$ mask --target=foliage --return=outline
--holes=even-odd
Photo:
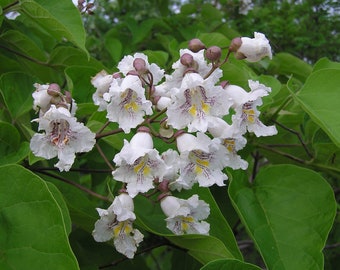
[[[338,44],[323,47],[331,37],[326,35],[336,20],[328,20],[324,6],[334,2],[307,1],[295,6],[288,24],[271,12],[276,4],[272,1],[259,1],[265,8],[254,7],[247,16],[236,14],[237,5],[233,12],[199,1],[181,6],[179,13],[173,14],[169,7],[172,1],[113,1],[105,5],[105,11],[97,7],[95,16],[81,15],[70,0],[49,1],[39,0],[0,0],[0,110],[0,176],[0,269],[41,269],[108,269],[115,266],[126,269],[257,269],[264,266],[268,269],[335,269],[339,263],[339,209],[340,147],[339,103],[340,99],[340,64],[320,56],[334,57]],[[177,195],[187,198],[196,193],[210,205],[210,235],[173,235],[165,226],[164,215],[157,203],[141,195],[135,197],[136,226],[146,235],[133,260],[129,260],[115,251],[111,243],[96,243],[90,235],[98,218],[95,207],[106,208],[120,189],[118,182],[112,180],[111,168],[102,156],[111,161],[123,146],[123,139],[130,140],[131,135],[111,132],[117,129],[117,124],[107,124],[106,114],[98,111],[92,100],[94,89],[90,79],[102,70],[114,72],[120,59],[125,55],[144,52],[150,60],[168,70],[179,57],[178,49],[187,47],[189,39],[198,38],[208,46],[216,45],[223,48],[222,55],[226,56],[232,37],[252,35],[253,30],[268,33],[276,50],[272,60],[266,59],[256,63],[248,63],[231,55],[228,62],[222,65],[223,79],[246,88],[248,79],[258,80],[272,89],[272,93],[263,99],[261,120],[267,124],[275,123],[279,133],[275,136],[258,138],[248,133],[248,142],[241,154],[250,164],[246,171],[226,169],[229,179],[226,187],[194,188]],[[54,82],[70,91],[78,106],[76,116],[97,134],[97,147],[88,153],[78,154],[70,172],[60,172],[53,167],[55,160],[44,160],[33,155],[29,146],[30,139],[37,130],[37,123],[30,121],[37,117],[32,108],[35,82],[42,84]],[[298,34],[292,25],[295,17],[308,24],[310,16],[322,21],[320,30],[304,29],[312,35]],[[13,21],[4,16],[10,11],[18,11],[21,15]],[[161,152],[169,146],[157,139],[154,146]],[[285,13],[289,6],[284,0],[277,13]],[[314,65],[305,62],[295,56],[313,61],[320,58]],[[317,5],[321,7],[315,12],[303,12]],[[317,35],[321,30],[326,36]],[[286,39],[280,38],[289,33]]]

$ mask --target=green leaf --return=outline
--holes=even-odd
[[[62,210],[58,203],[55,196],[56,190],[50,190],[48,185],[40,178],[34,174],[20,166],[16,165],[0,166],[0,172],[1,176],[0,181],[0,253],[2,269],[37,269],[79,269],[76,259],[73,254],[68,241],[67,234],[70,228],[66,228]]]
[[[2,74],[0,78],[0,90],[6,105],[11,116],[14,121],[18,118],[32,109],[33,102],[32,95],[33,91],[35,90],[33,85],[35,82],[34,78],[24,73],[16,72]]]
[[[116,31],[114,28],[114,31],[108,31],[108,33],[106,33],[104,41],[105,47],[114,61],[116,63],[117,63],[121,60],[122,54],[123,46],[119,39],[116,36]]]
[[[82,23],[80,13],[71,1],[65,0],[52,1],[46,0],[20,0],[20,8],[19,12],[24,14],[32,19],[54,37],[61,42],[65,38],[87,53],[85,46],[85,30]]]
[[[24,34],[18,31],[13,30],[9,30],[0,36],[0,42],[1,42],[3,46],[10,48],[12,50],[19,50],[19,52],[32,58],[36,59],[40,61],[46,61],[47,58],[45,53],[36,45],[34,41]]]
[[[260,270],[262,269],[252,264],[243,262],[238,260],[228,259],[220,259],[222,260],[217,260],[210,262],[200,269],[203,270]]]
[[[264,260],[268,269],[282,270],[303,269],[323,269],[324,261],[322,251],[335,216],[336,206],[333,191],[327,182],[318,174],[311,170],[291,165],[277,165],[262,169],[256,177],[253,184],[249,183],[246,176],[233,179],[229,188],[229,194],[240,217],[254,241]]]
[[[309,114],[313,121],[319,125],[328,135],[337,147],[340,147],[340,124],[339,120],[340,96],[340,69],[322,69],[311,74],[302,88],[295,97],[304,110]]]
[[[310,65],[296,57],[288,53],[279,53],[275,55],[270,63],[268,70],[272,73],[277,74],[283,75],[290,76],[292,75],[298,79],[303,82],[309,76],[312,71],[312,67]]]
[[[340,64],[339,62],[335,62],[331,61],[327,58],[322,58],[314,65],[313,69],[313,73],[314,72],[318,70],[325,69],[340,69]]]
[[[91,67],[77,66],[72,66],[65,69],[65,72],[69,88],[71,91],[72,96],[76,101],[78,103],[83,103],[92,102],[92,96],[95,91],[94,87],[91,83],[91,78],[98,72],[97,69]]]
[[[204,264],[217,259],[226,258],[234,258],[233,256],[223,244],[220,240],[215,237],[211,236],[201,235],[185,235],[181,236],[167,236],[166,238],[174,244],[180,247],[188,250],[188,253],[201,263]]]
[[[69,46],[60,46],[56,48],[55,48],[51,54],[49,64],[59,66],[57,65],[64,66],[81,66],[93,68],[97,70],[98,72],[104,68],[103,64],[93,58],[88,58],[86,54],[78,48],[74,48]]]
[[[147,50],[143,51],[143,53],[148,56],[148,61],[150,64],[154,63],[158,65],[161,68],[165,67],[169,57],[169,54],[163,51],[156,51]]]

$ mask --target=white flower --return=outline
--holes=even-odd
[[[203,201],[198,199],[198,195],[194,195],[186,200],[177,198],[172,196],[167,196],[161,200],[161,207],[163,211],[166,216],[167,228],[177,235],[188,234],[198,234],[209,235],[210,226],[208,222],[202,221],[208,217],[210,213],[210,209],[208,204]]]
[[[212,140],[206,135],[199,132],[196,137],[190,134],[184,134],[176,137],[177,147],[180,153],[180,157],[181,161],[180,166],[180,175],[176,182],[176,187],[181,187],[185,189],[190,189],[198,181],[199,186],[208,187],[215,184],[219,186],[224,186],[224,180],[227,180],[227,176],[222,171],[226,162],[225,151],[223,147],[217,139]]]
[[[164,76],[164,70],[159,67],[155,64],[154,63],[150,64],[149,65],[148,58],[145,54],[141,53],[135,53],[133,56],[129,55],[124,57],[118,64],[118,68],[121,73],[125,76],[131,71],[135,69],[133,65],[134,60],[138,58],[145,60],[146,68],[152,75],[153,79],[153,84],[155,85],[159,83],[157,82],[160,82]]]
[[[109,93],[104,95],[104,99],[108,100],[108,94],[111,100],[107,107],[107,117],[110,121],[119,123],[119,127],[123,129],[125,133],[129,133],[131,129],[136,127],[144,121],[144,116],[145,114],[149,115],[153,113],[152,108],[152,103],[145,98],[145,90],[142,86],[141,82],[137,76],[128,75],[121,81],[121,85],[118,80],[113,80],[110,88]]]
[[[224,146],[226,151],[225,156],[226,156],[224,166],[226,166],[235,169],[241,169],[245,170],[248,166],[248,163],[240,157],[237,153],[237,151],[243,149],[247,142],[246,138],[243,137],[239,129],[235,125],[231,125],[227,124],[224,120],[218,119],[213,125],[209,126],[208,130],[215,138],[219,138],[220,142]]]
[[[199,74],[192,73],[185,76],[179,89],[173,89],[174,93],[172,97],[173,102],[168,107],[167,114],[168,118],[167,123],[175,128],[180,129],[187,127],[189,132],[196,131],[205,132],[207,129],[210,122],[214,122],[217,118],[228,114],[230,105],[226,91],[220,86],[215,86],[209,78],[204,80]]]
[[[114,79],[112,75],[108,74],[105,70],[102,70],[102,71],[96,74],[91,80],[92,85],[96,88],[96,91],[92,96],[94,103],[94,104],[99,106],[98,111],[102,111],[106,109],[107,107],[107,101],[103,99],[104,94],[109,92],[109,89],[111,84]],[[117,79],[115,80],[119,80],[121,79]]]
[[[254,38],[242,37],[241,39],[242,43],[240,47],[237,51],[237,54],[240,54],[245,57],[246,60],[250,62],[256,62],[267,56],[271,59],[272,58],[272,54],[271,47],[268,40],[263,33],[254,32]]]
[[[58,156],[59,161],[54,165],[61,171],[68,171],[71,167],[75,158],[75,153],[82,152],[87,152],[91,150],[95,143],[95,134],[91,132],[88,128],[81,123],[77,122],[76,118],[71,116],[70,112],[66,109],[62,107],[56,109],[55,105],[51,105],[51,108],[45,113],[43,117],[33,120],[39,122],[39,130],[44,130],[44,133],[37,133],[31,138],[30,147],[34,155],[48,159]]]
[[[183,78],[187,75],[186,71],[188,67],[182,64],[180,60],[179,60],[173,64],[172,67],[175,71],[170,75],[165,75],[166,79],[165,82],[157,86],[155,90],[155,95],[166,97],[171,97],[173,88],[180,88],[182,83]],[[193,58],[193,59],[197,66],[196,71],[201,77],[205,77],[208,74],[212,67],[211,63],[207,63],[204,56],[204,50],[199,50],[201,51],[195,53],[188,49],[180,49],[180,58],[185,54],[190,54]],[[213,84],[216,84],[222,76],[222,69],[217,68],[209,77]]]
[[[39,111],[39,116],[43,116],[44,113],[48,111],[51,105],[50,103],[52,96],[47,93],[48,87],[49,89],[49,84],[42,85],[37,83],[35,83],[34,86],[36,89],[32,94],[33,100],[34,98],[33,104],[33,108],[36,112]]]
[[[105,242],[113,239],[116,250],[124,255],[129,258],[133,258],[139,244],[143,240],[143,236],[138,229],[133,229],[132,225],[134,220],[136,219],[133,209],[134,208],[132,198],[127,195],[123,193],[115,198],[113,202],[107,210],[98,208],[97,209],[100,219],[95,223],[95,227],[92,234],[96,242]]]
[[[265,86],[256,81],[249,80],[249,86],[251,89],[250,93],[238,86],[232,85],[227,86],[226,90],[228,94],[233,101],[233,107],[235,110],[236,114],[232,116],[233,124],[238,127],[243,135],[247,130],[250,132],[254,132],[257,137],[262,136],[269,136],[277,134],[277,130],[275,126],[265,126],[259,119],[260,111],[257,110],[257,106],[262,105],[262,97],[268,95],[271,90],[271,88]]]
[[[39,117],[41,117],[50,109],[51,105],[52,104],[56,104],[56,102],[60,102],[61,103],[68,108],[71,113],[72,116],[74,116],[77,109],[77,105],[73,99],[72,99],[71,103],[67,103],[66,101],[66,97],[62,94],[60,92],[60,96],[56,97],[51,96],[53,95],[48,94],[48,90],[50,86],[50,84],[46,84],[42,85],[35,82],[34,86],[36,89],[32,94],[33,100],[34,98],[33,104],[33,108],[35,111],[39,111]]]
[[[114,157],[114,161],[118,167],[112,174],[115,179],[122,182],[127,183],[127,192],[131,197],[135,197],[140,192],[144,193],[153,188],[153,181],[157,178],[160,183],[163,179],[163,176],[167,168],[164,162],[161,158],[157,150],[153,148],[152,136],[146,132],[139,132],[131,139],[130,143],[125,140],[122,150]]]

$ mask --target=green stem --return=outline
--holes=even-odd
[[[100,199],[106,201],[111,201],[106,197],[101,195],[77,183],[67,179],[59,176],[42,170],[35,169],[33,170],[41,174],[54,178],[71,185],[87,193],[92,196]]]

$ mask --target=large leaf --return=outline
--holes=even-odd
[[[5,104],[11,116],[14,121],[19,117],[26,113],[32,109],[33,99],[31,96],[34,90],[34,85],[35,79],[23,73],[18,72],[14,72],[10,73],[3,74],[0,78],[0,92],[4,98]]]
[[[303,108],[310,116],[327,134],[338,147],[340,147],[340,123],[339,119],[340,97],[340,69],[322,69],[312,73],[308,78],[302,88],[296,96],[296,99]]]
[[[60,41],[66,38],[68,40],[86,52],[85,43],[85,30],[83,26],[80,14],[76,7],[73,5],[72,1],[66,0],[51,1],[49,0],[20,0],[20,12],[26,15],[34,20],[49,33],[55,38]]]
[[[318,174],[310,170],[291,165],[278,165],[262,169],[252,184],[249,183],[246,177],[234,178],[230,185],[229,194],[240,217],[263,257],[268,269],[283,270],[301,269],[318,270],[323,269],[324,261],[322,250],[334,219],[336,207],[333,191],[326,181]]]
[[[275,74],[285,75],[289,76],[293,75],[296,78],[301,81],[305,81],[305,79],[309,76],[312,71],[312,67],[308,64],[302,60],[288,53],[279,53],[274,56],[272,61],[270,63],[269,67],[269,71]]]
[[[59,195],[55,197],[56,189],[50,190],[51,186],[47,184],[34,174],[20,166],[16,165],[9,165],[0,167],[0,246],[0,269],[7,269],[79,269],[77,262],[71,249],[67,237],[70,227],[69,219],[65,220],[65,206],[60,207],[58,203],[61,199]]]
[[[262,269],[252,264],[246,263],[241,261],[230,259],[219,259],[221,260],[216,260],[209,263],[200,269],[203,270],[259,270]]]
[[[47,58],[45,52],[42,51],[36,44],[33,40],[26,35],[18,31],[14,30],[9,30],[0,36],[0,40],[3,45],[8,45],[5,47],[9,47],[12,50],[19,50],[19,52],[23,53],[23,54],[40,61],[44,62]]]

